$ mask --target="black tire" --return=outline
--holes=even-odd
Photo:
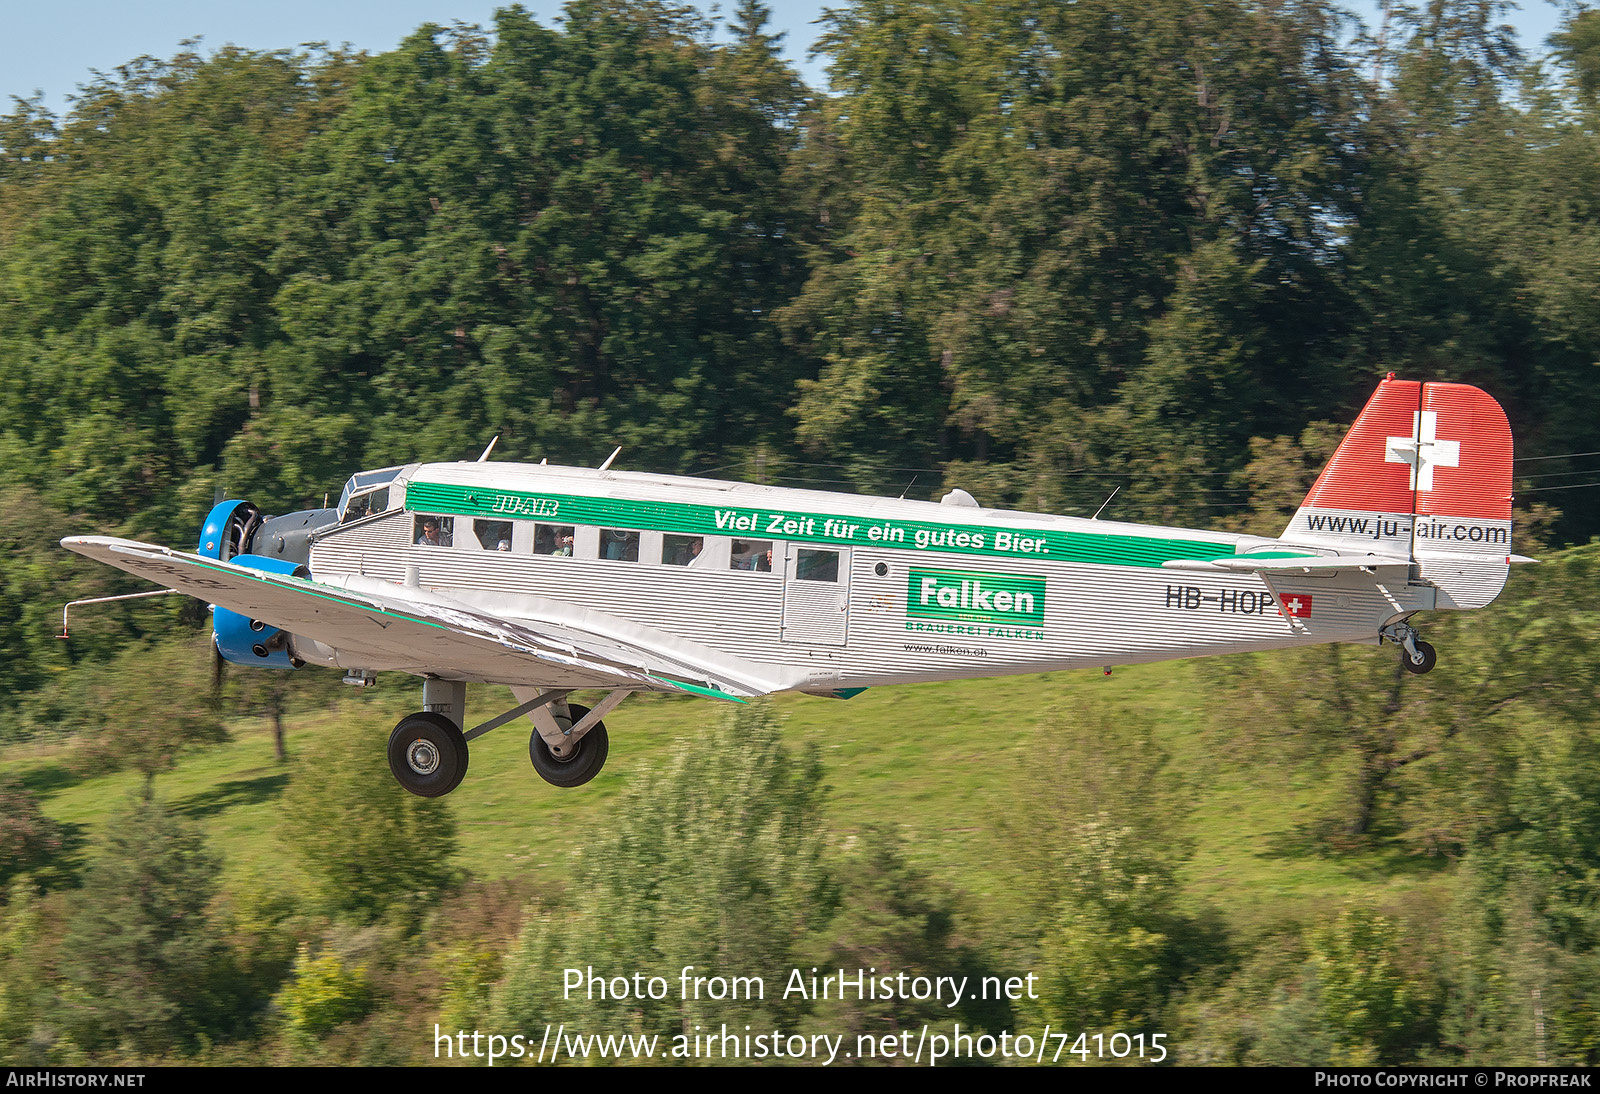
[[[1418,656],[1416,660],[1402,648],[1402,663],[1407,671],[1416,675],[1422,675],[1428,673],[1435,667],[1437,660],[1437,654],[1435,648],[1425,641],[1417,640],[1414,643]]]
[[[603,722],[598,722],[579,739],[571,757],[563,759],[554,756],[537,730],[531,734],[529,742],[530,760],[538,775],[547,782],[557,787],[575,787],[587,783],[599,773],[606,760],[609,746],[607,733]],[[589,708],[578,704],[568,704],[572,725],[589,713]]]
[[[468,765],[468,748],[462,731],[445,716],[431,712],[420,712],[403,718],[391,734],[388,746],[388,760],[394,777],[408,791],[422,797],[440,797],[454,790],[465,776]]]

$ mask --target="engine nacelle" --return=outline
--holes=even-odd
[[[203,523],[196,550],[199,555],[220,560],[228,560],[249,551],[251,538],[260,520],[259,510],[252,504],[241,499],[231,499],[219,503],[213,507]]]
[[[285,631],[219,606],[212,606],[214,639],[219,654],[228,662],[259,667],[286,669],[298,668],[301,662],[290,651],[290,634]],[[227,560],[231,564],[270,573],[309,577],[309,572],[305,566],[292,561],[242,553]]]

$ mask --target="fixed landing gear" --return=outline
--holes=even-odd
[[[591,781],[604,765],[609,749],[607,731],[600,718],[615,708],[629,693],[622,689],[612,691],[593,708],[565,702],[572,689],[513,689],[522,704],[464,732],[465,682],[428,679],[424,683],[424,703],[430,709],[404,717],[390,736],[388,757],[392,773],[405,790],[423,797],[439,797],[457,788],[468,768],[468,742],[526,715],[536,727],[529,741],[529,756],[539,776],[554,786],[575,787]]]
[[[603,722],[595,721],[575,743],[569,739],[561,748],[565,755],[556,755],[539,730],[535,729],[529,740],[529,753],[532,764],[539,776],[552,785],[563,787],[574,787],[582,785],[593,779],[603,766],[608,754],[608,736]],[[564,734],[590,713],[590,708],[577,704],[565,704],[568,712],[565,716],[558,710],[551,712],[558,726]]]
[[[1437,660],[1437,654],[1435,648],[1427,642],[1418,639],[1413,642],[1414,649],[1408,649],[1402,655],[1404,668],[1412,674],[1421,675],[1428,673],[1435,667]]]
[[[392,773],[406,790],[422,797],[440,797],[455,789],[464,777],[468,766],[468,747],[462,731],[444,715],[431,712],[419,712],[402,719],[391,734],[388,746],[388,758]]]
[[[1380,632],[1380,639],[1386,639],[1402,647],[1401,661],[1405,670],[1416,675],[1423,675],[1431,671],[1437,663],[1437,652],[1433,646],[1420,638],[1416,629],[1404,621],[1385,626]]]

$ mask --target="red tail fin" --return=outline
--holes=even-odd
[[[1511,537],[1512,435],[1504,412],[1489,394],[1468,385],[1383,380],[1281,537],[1299,543],[1406,556],[1417,560],[1421,577],[1440,588],[1439,607],[1479,607],[1492,601],[1506,580]]]

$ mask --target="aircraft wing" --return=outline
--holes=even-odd
[[[1370,570],[1382,567],[1408,567],[1413,564],[1408,558],[1395,556],[1369,554],[1356,556],[1327,556],[1309,555],[1268,557],[1235,556],[1204,560],[1168,560],[1161,565],[1166,568],[1198,572],[1220,572],[1278,574],[1291,574],[1296,572]]]
[[[155,545],[101,536],[70,536],[60,542],[69,550],[335,649],[350,667],[400,670],[446,678],[543,687],[598,688],[685,692],[735,700],[779,690],[754,667],[733,663],[724,655],[701,657],[678,650],[664,634],[657,640],[610,634],[558,620],[504,618],[433,591],[355,575],[341,578],[338,585],[264,572]]]

